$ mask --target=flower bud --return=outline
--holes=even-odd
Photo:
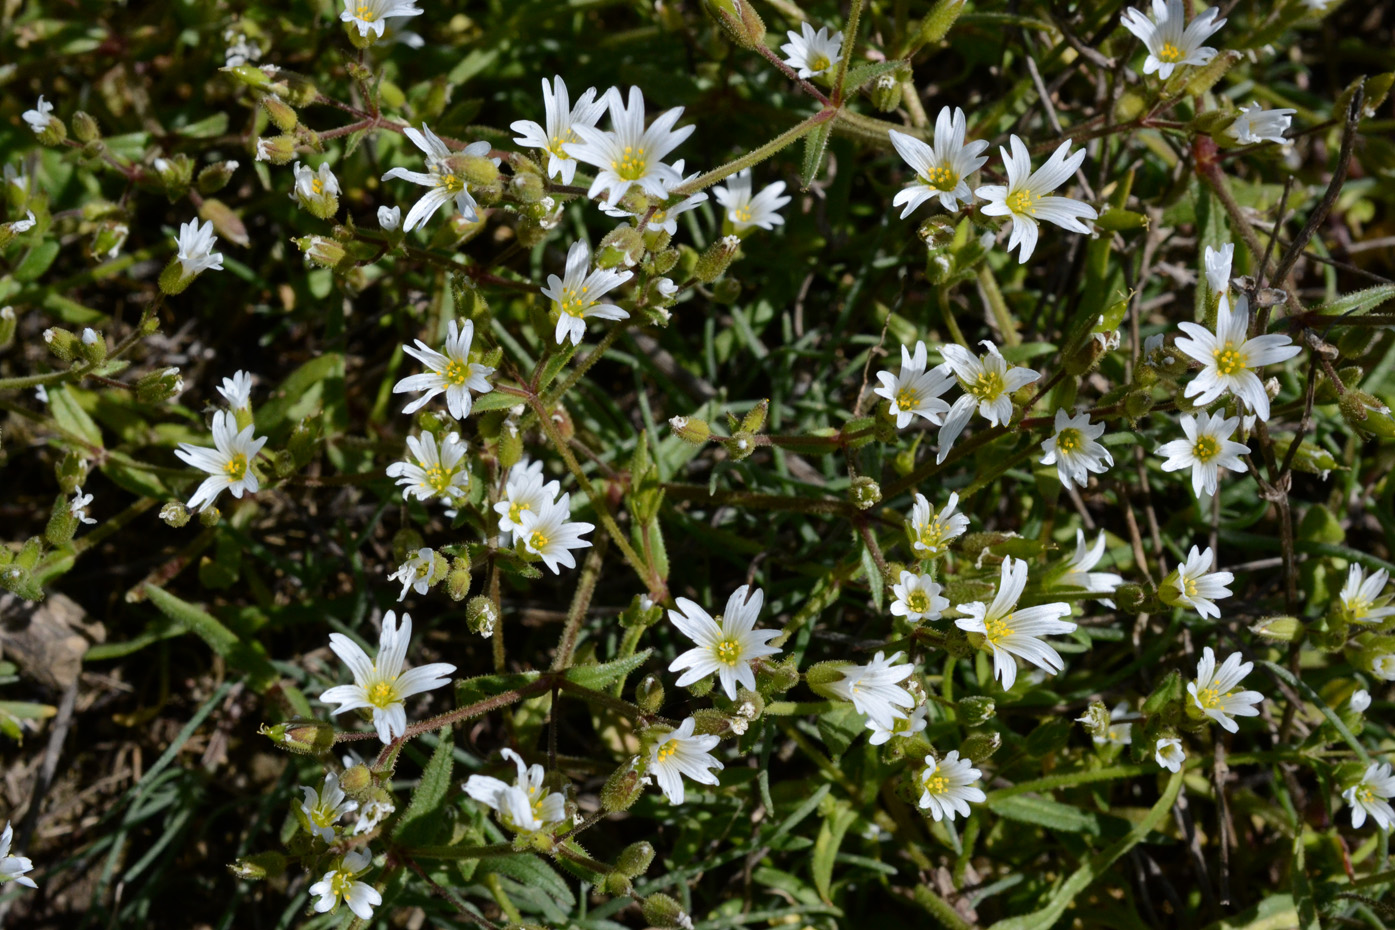
[[[73,513],[65,495],[61,494],[56,498],[51,515],[45,530],[44,537],[49,544],[56,547],[71,541],[78,524],[77,518]]]
[[[1291,643],[1300,642],[1304,636],[1304,625],[1298,618],[1290,616],[1279,616],[1264,619],[1250,627],[1251,632],[1270,642],[1283,643]]]
[[[275,851],[267,851],[240,858],[227,867],[239,879],[250,881],[257,881],[280,876],[284,872],[287,860],[283,854]]]
[[[724,274],[737,254],[741,240],[736,235],[728,235],[714,241],[699,259],[694,270],[694,277],[704,283],[711,283]]]
[[[49,114],[49,121],[45,128],[35,135],[40,144],[51,147],[61,145],[67,138],[68,134],[66,126],[60,118]]]
[[[701,445],[707,442],[710,436],[710,428],[706,421],[695,417],[676,416],[669,419],[669,424],[675,434],[681,439],[694,445]]]
[[[217,526],[221,518],[221,510],[215,506],[209,505],[200,509],[198,513],[198,518],[201,525],[207,528],[211,528]]]
[[[629,267],[634,265],[646,251],[642,236],[634,226],[623,224],[612,229],[601,241],[596,254],[596,264],[598,268],[613,269],[622,266]]]
[[[100,138],[100,129],[95,118],[86,112],[79,110],[73,114],[73,129],[75,138],[80,142],[87,143]]]
[[[604,892],[613,897],[628,897],[633,894],[633,884],[630,878],[617,872],[612,872],[604,878]]]
[[[693,926],[691,919],[681,908],[679,902],[670,896],[662,893],[649,895],[641,904],[641,911],[644,918],[654,927],[675,930],[692,930]]]
[[[198,174],[196,183],[200,192],[204,194],[212,194],[223,188],[229,181],[239,165],[238,161],[229,159],[213,163],[204,167]]]
[[[636,685],[635,692],[636,704],[647,713],[656,713],[663,707],[665,692],[662,682],[656,675],[649,674]]]
[[[1395,437],[1395,421],[1388,406],[1371,394],[1350,388],[1338,398],[1338,404],[1341,414],[1351,428],[1361,434],[1387,438]]]
[[[956,705],[956,711],[960,720],[965,726],[972,727],[980,726],[995,716],[996,706],[994,699],[981,695],[973,695],[961,699]]]
[[[631,879],[637,878],[645,874],[655,857],[655,850],[652,844],[647,841],[639,841],[624,848],[616,859],[615,871]]]
[[[279,68],[274,65],[259,66],[247,64],[243,64],[218,69],[248,87],[264,93],[279,93],[287,89],[287,85],[279,79]]]
[[[880,75],[873,82],[869,90],[872,103],[879,110],[883,112],[892,112],[900,106],[902,97],[902,82],[898,71]]]
[[[936,44],[942,40],[965,7],[964,0],[939,0],[921,22],[911,47],[918,49],[926,45]]]
[[[850,484],[849,498],[859,510],[866,510],[874,506],[882,500],[882,493],[878,482],[870,476],[862,475],[854,478]]]
[[[283,165],[291,162],[295,155],[297,140],[293,135],[284,134],[272,137],[262,137],[257,140],[255,147],[255,161],[267,161],[275,165]]]
[[[107,353],[107,345],[105,339],[92,328],[88,327],[82,331],[78,345],[78,350],[84,359],[93,364],[98,364],[105,360]]]
[[[173,528],[180,528],[186,525],[190,519],[190,512],[182,501],[168,501],[161,509],[159,513],[160,519]]]
[[[634,804],[642,792],[643,784],[640,773],[636,770],[633,760],[614,772],[607,780],[600,793],[602,808],[609,813],[626,810]]]
[[[5,348],[12,342],[17,328],[17,317],[12,306],[0,307],[0,348]]]
[[[362,803],[368,800],[376,787],[372,773],[366,765],[359,763],[348,768],[340,779],[340,786],[349,797]]]
[[[452,600],[458,602],[464,600],[468,593],[471,583],[471,562],[468,555],[463,554],[451,560],[446,577],[446,590]]]
[[[291,240],[305,253],[308,261],[321,267],[333,269],[337,267],[344,258],[346,253],[342,245],[334,240],[321,236],[313,235]]]
[[[185,194],[191,185],[193,176],[193,163],[187,155],[180,153],[168,158],[156,158],[153,163],[154,168],[166,190],[167,195],[172,202]]]
[[[969,735],[961,748],[961,755],[977,765],[987,761],[1002,745],[1002,735],[996,731],[985,731],[974,733]]]
[[[769,695],[786,692],[799,683],[800,675],[794,657],[787,657],[783,661],[763,663],[756,671],[757,685],[761,693]]]
[[[521,203],[528,204],[540,202],[547,193],[542,178],[532,173],[523,173],[514,176],[509,183],[509,191],[512,196]]]
[[[471,631],[483,637],[487,638],[493,635],[498,618],[497,608],[489,598],[484,596],[476,596],[467,603],[466,608],[467,626]]]
[[[1147,591],[1139,585],[1126,583],[1118,587],[1115,591],[1113,599],[1120,610],[1124,612],[1134,614],[1142,612],[1148,605],[1151,599]]]
[[[50,327],[43,332],[43,338],[49,349],[56,357],[63,361],[72,361],[78,351],[78,337],[69,331],[58,327]]]
[[[717,23],[729,40],[748,50],[757,50],[763,42],[767,28],[748,0],[702,0],[703,8]]]
[[[737,461],[743,460],[751,455],[756,448],[755,437],[751,432],[744,430],[738,430],[732,437],[724,442],[729,454]]]
[[[261,98],[260,105],[265,110],[273,124],[284,133],[291,133],[299,123],[297,111],[275,94],[267,94]]]
[[[88,462],[83,456],[75,451],[70,451],[56,464],[55,475],[61,490],[66,495],[72,494],[85,483],[88,473]]]
[[[136,395],[138,402],[146,404],[156,404],[168,400],[183,391],[184,385],[178,367],[169,367],[145,375],[138,380],[136,386]]]
[[[91,243],[91,252],[94,258],[101,260],[108,260],[116,257],[125,243],[129,234],[129,228],[128,224],[108,220],[99,225]]]
[[[1101,739],[1106,737],[1110,728],[1110,713],[1108,709],[1102,702],[1094,701],[1089,704],[1085,713],[1075,721],[1081,723],[1092,738]]]
[[[293,753],[322,756],[331,750],[335,741],[335,730],[333,726],[324,722],[309,720],[296,719],[269,727],[262,723],[257,732],[270,738],[277,746]]]

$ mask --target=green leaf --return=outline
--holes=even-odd
[[[561,906],[568,910],[575,906],[576,899],[564,878],[545,861],[531,854],[510,856],[492,857],[480,860],[477,879],[494,872],[521,882],[526,886],[539,889],[545,892]]]
[[[439,742],[405,811],[394,831],[394,839],[405,846],[425,845],[432,842],[443,823],[442,808],[451,786],[454,744],[451,727],[447,726],[439,731]]]
[[[578,346],[568,342],[557,352],[547,359],[541,375],[540,388],[544,389],[551,384],[558,374],[570,361],[574,356]]]
[[[840,704],[836,709],[819,715],[817,721],[817,726],[820,737],[833,756],[841,756],[866,727],[863,717],[851,704]]]
[[[290,425],[296,424],[316,411],[324,409],[326,434],[344,430],[347,420],[344,393],[345,359],[341,353],[328,353],[310,360],[294,371],[272,394],[271,399],[256,409],[257,434],[270,434]]]
[[[468,705],[511,690],[522,688],[538,680],[540,673],[534,671],[521,673],[489,675],[456,681],[456,700],[459,705]]]
[[[1038,825],[1054,831],[1099,835],[1098,818],[1092,813],[1046,798],[1020,795],[990,799],[987,805],[990,810],[1008,819]]]
[[[523,404],[525,400],[512,394],[495,390],[478,397],[473,401],[472,413],[480,413],[507,408]]]
[[[837,853],[846,832],[858,816],[856,812],[845,806],[840,806],[831,817],[825,819],[821,825],[819,833],[816,839],[811,860],[811,872],[816,888],[825,903],[833,903],[830,896],[832,873]]]
[[[13,273],[14,280],[25,283],[33,282],[45,273],[56,258],[60,250],[59,242],[52,240],[46,240],[34,246],[25,256]]]
[[[65,385],[55,385],[48,389],[49,403],[50,409],[59,425],[68,431],[81,437],[93,446],[102,447],[102,438],[100,429],[91,417],[79,404],[73,389]]]
[[[1293,842],[1293,860],[1290,867],[1292,889],[1298,917],[1297,930],[1322,930],[1317,915],[1312,886],[1306,873],[1305,858],[1305,842],[1306,830],[1300,829]]]
[[[1353,313],[1363,313],[1381,305],[1395,297],[1395,285],[1381,285],[1344,295],[1331,302],[1314,309],[1317,314],[1336,316]]]
[[[220,111],[206,118],[177,129],[177,133],[187,138],[205,139],[220,136],[227,132],[229,123],[228,113]]]
[[[237,635],[206,611],[175,596],[154,584],[146,583],[142,588],[149,599],[163,614],[197,635],[230,664],[248,674],[250,683],[255,691],[264,692],[277,682],[280,676],[265,656],[250,645],[241,641]]]
[[[806,191],[818,175],[820,171],[824,153],[831,135],[833,120],[821,124],[805,136],[805,145],[801,173],[801,189]]]
[[[861,565],[866,579],[875,609],[880,614],[883,610],[886,583],[869,547],[864,542],[861,547]]]
[[[906,62],[899,59],[893,59],[888,61],[867,63],[858,65],[849,69],[845,77],[845,96],[850,95],[884,74],[895,72],[899,68],[906,67]]]
[[[567,670],[566,679],[578,685],[595,690],[599,690],[624,677],[645,663],[652,653],[652,649],[646,649],[636,654],[600,664],[577,666]]]

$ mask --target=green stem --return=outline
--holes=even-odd
[[[983,291],[1001,335],[1004,345],[1009,346],[1021,345],[1021,337],[994,276],[987,263],[983,262],[979,266],[977,272],[977,280]]]
[[[552,683],[551,676],[544,674],[534,681],[526,685],[416,723],[408,726],[403,735],[398,737],[384,749],[384,755],[417,735],[480,716],[524,699],[550,690]],[[337,732],[336,743],[377,737],[375,732]]]
[[[968,349],[969,345],[955,318],[949,298],[949,289],[941,286],[937,291],[941,314],[945,324],[955,342]]]
[[[685,197],[702,190],[744,169],[752,166],[772,156],[819,126],[835,117],[840,111],[830,107],[821,110],[758,148],[691,181],[674,188],[670,193],[671,198]]]
[[[588,554],[581,571],[552,666],[554,671],[569,667],[574,654],[581,623],[584,620],[598,581],[608,538],[603,536],[598,538]]]
[[[855,46],[863,7],[865,0],[853,0],[843,33],[844,33],[843,47],[833,84],[833,99],[837,105],[842,103],[846,76],[850,63],[852,50]]]
[[[578,362],[559,387],[543,402],[545,407],[554,406],[586,373],[614,344],[622,333],[626,331],[626,326],[616,326],[607,332],[598,346]]]
[[[417,847],[410,850],[412,856],[419,859],[452,860],[478,859],[487,857],[514,854],[516,851],[510,842],[479,846],[429,846]]]
[[[635,706],[621,699],[574,682],[564,677],[559,677],[555,682],[559,690],[576,695],[584,700],[593,702],[622,715],[631,720],[636,720],[642,715],[640,710]]]

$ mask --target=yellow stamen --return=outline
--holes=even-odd
[[[1007,205],[1015,214],[1035,215],[1037,201],[1041,198],[1030,190],[1025,188],[1009,194],[1006,200]]]
[[[1217,370],[1220,375],[1231,375],[1247,369],[1246,358],[1229,342],[1222,348],[1214,351],[1213,356],[1217,366]]]
[[[920,175],[920,180],[926,185],[935,189],[946,192],[952,191],[958,184],[961,177],[949,167],[936,166],[928,169],[925,173]]]
[[[1207,435],[1200,435],[1194,443],[1193,451],[1194,457],[1202,463],[1206,463],[1218,455],[1220,451],[1220,445],[1216,439]]]
[[[1156,54],[1156,57],[1160,62],[1172,64],[1178,63],[1184,57],[1184,53],[1175,45],[1170,42],[1166,42]]]
[[[665,762],[676,754],[678,748],[676,740],[671,740],[666,742],[657,748],[655,758],[656,762]]]
[[[985,637],[990,643],[997,645],[1003,639],[1014,635],[1014,630],[1008,624],[1014,615],[1010,613],[1002,618],[988,618],[985,622]]]
[[[246,456],[241,453],[235,453],[224,466],[224,471],[230,481],[241,481],[245,478],[248,468],[248,461]]]

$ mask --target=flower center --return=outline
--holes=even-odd
[[[1361,785],[1354,794],[1358,801],[1364,804],[1371,804],[1375,800],[1373,791],[1369,786]]]
[[[919,406],[921,401],[919,393],[909,388],[904,388],[898,392],[896,399],[896,404],[899,410],[904,411],[912,410]]]
[[[241,481],[245,478],[248,468],[248,461],[246,455],[240,453],[236,453],[230,457],[224,468],[225,473],[230,481],[236,482]]]
[[[924,787],[930,794],[945,794],[949,787],[948,779],[944,776],[937,773],[927,775],[924,781]]]
[[[366,689],[367,697],[370,703],[379,708],[386,708],[391,705],[398,702],[399,698],[395,686],[390,682],[381,680]]]
[[[447,364],[441,375],[451,386],[463,386],[470,377],[470,365],[463,360],[452,359]]]
[[[353,880],[353,875],[346,870],[341,869],[334,872],[330,882],[331,890],[336,897],[344,897],[349,893]]]
[[[1072,428],[1065,428],[1056,436],[1056,445],[1058,450],[1064,453],[1072,453],[1078,451],[1082,445],[1082,435],[1079,430]]]
[[[465,188],[464,180],[460,178],[449,168],[439,164],[432,164],[430,168],[431,172],[436,175],[437,186],[441,187],[452,193],[457,193]]]
[[[953,190],[958,184],[960,179],[958,174],[949,167],[935,166],[930,168],[920,176],[923,183],[937,190],[948,192]]]
[[[986,370],[981,371],[973,382],[965,385],[965,390],[972,395],[982,400],[994,400],[1005,390],[1005,384],[1002,376],[999,372]]]
[[[314,194],[319,195],[323,194],[324,186],[322,180],[317,177],[311,179],[311,187]]]
[[[592,302],[587,296],[589,288],[584,285],[579,288],[564,288],[562,292],[562,299],[556,303],[561,313],[574,317],[583,317],[587,309],[591,306]],[[659,221],[656,216],[655,221]]]
[[[830,67],[832,63],[829,57],[822,53],[816,53],[808,59],[808,67],[811,72],[818,73],[823,71]]]
[[[508,518],[512,523],[517,524],[521,522],[521,512],[531,509],[527,503],[511,503],[508,513]]]
[[[529,546],[535,551],[540,553],[548,547],[550,540],[542,531],[535,531],[531,536],[529,540]]]
[[[1236,349],[1232,343],[1226,343],[1224,347],[1215,351],[1213,355],[1219,374],[1227,376],[1247,369],[1245,357]]]
[[[943,538],[946,528],[937,517],[921,531],[917,542],[932,555],[938,555],[944,548]]]
[[[564,146],[569,143],[574,143],[580,141],[574,132],[569,129],[566,133],[551,137],[548,147],[548,151],[554,156],[563,160],[570,160],[571,156],[566,151]]]
[[[740,659],[742,650],[739,643],[731,639],[724,639],[712,647],[717,660],[728,666],[735,666]]]
[[[666,742],[657,748],[655,757],[655,761],[660,763],[665,762],[677,754],[677,740],[671,740]]]
[[[1156,54],[1159,61],[1166,63],[1174,64],[1180,62],[1185,56],[1181,49],[1170,42],[1165,42]]]
[[[929,607],[929,598],[925,591],[917,589],[910,592],[906,598],[906,605],[913,613],[922,614],[928,611]]]
[[[625,180],[634,181],[641,179],[647,174],[647,160],[644,148],[627,146],[622,149],[622,155],[620,159],[611,161],[611,169],[620,177]]]
[[[1006,200],[1007,205],[1012,212],[1019,214],[1035,215],[1037,202],[1040,198],[1030,190],[1025,188],[1009,194]]]
[[[1008,625],[1014,615],[1010,613],[1003,618],[989,618],[985,620],[985,637],[990,643],[997,645],[1003,639],[1014,635],[1014,630]]]
[[[1193,448],[1193,455],[1200,462],[1207,463],[1220,453],[1219,443],[1214,437],[1203,435],[1197,438]]]
[[[1222,696],[1216,687],[1209,687],[1199,691],[1197,695],[1197,699],[1203,709],[1215,709],[1220,703]]]
[[[447,471],[439,465],[433,465],[425,470],[425,480],[427,485],[438,493],[445,492],[451,485],[454,471]]]
[[[744,204],[731,210],[731,217],[734,222],[741,223],[749,223],[752,221],[753,213],[749,204]]]

